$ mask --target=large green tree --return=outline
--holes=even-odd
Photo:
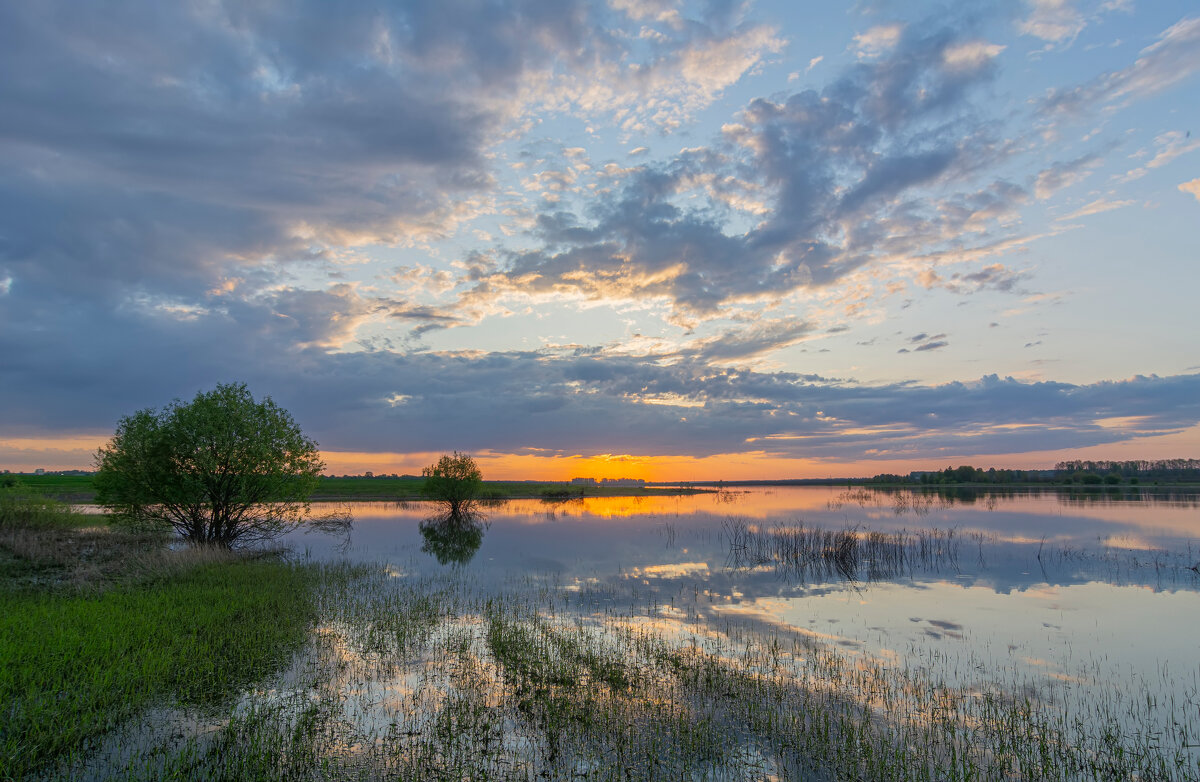
[[[440,503],[445,513],[455,517],[474,514],[476,510],[476,502],[482,486],[482,473],[470,455],[455,452],[453,456],[443,455],[438,462],[423,469],[422,473],[425,479],[421,494]]]
[[[189,404],[177,400],[160,410],[144,409],[120,420],[114,438],[96,454],[97,501],[123,519],[138,524],[170,528],[192,543],[230,547],[264,541],[312,520],[308,500],[323,469],[316,443],[304,435],[289,413],[267,397],[257,402],[244,384],[219,384],[213,391],[198,393]]]

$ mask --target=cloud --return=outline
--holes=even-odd
[[[1068,161],[1056,161],[1049,167],[1041,171],[1036,175],[1034,183],[1034,190],[1036,197],[1040,200],[1046,200],[1061,190],[1069,187],[1081,181],[1090,175],[1094,169],[1100,165],[1102,161],[1101,157],[1095,153],[1090,153]]]
[[[578,6],[566,3],[526,13],[517,7],[462,19],[435,3],[413,3],[381,13],[374,4],[345,3],[331,14],[319,4],[282,14],[269,6],[240,7],[173,5],[167,8],[130,2],[102,12],[50,3],[7,7],[0,22],[0,66],[8,76],[0,86],[5,144],[0,149],[0,230],[6,267],[17,286],[119,298],[130,285],[186,298],[236,275],[258,285],[271,266],[321,258],[335,248],[374,242],[401,244],[447,233],[480,207],[470,199],[491,186],[484,150],[507,110],[494,97],[515,91],[526,67],[549,55],[544,42],[577,38]]]
[[[1180,156],[1200,149],[1200,139],[1192,139],[1190,132],[1172,131],[1158,135],[1153,141],[1157,149],[1153,157],[1142,166],[1131,170],[1121,177],[1118,181],[1125,182],[1133,181],[1147,175],[1151,169],[1159,168],[1172,162]]]
[[[1110,201],[1102,198],[1093,201],[1063,216],[1056,218],[1057,221],[1064,221],[1077,219],[1083,217],[1106,212],[1126,207],[1136,203],[1132,200]]]
[[[1200,16],[1183,19],[1160,34],[1158,40],[1143,49],[1134,63],[1126,68],[1108,73],[1073,88],[1050,89],[1040,104],[1039,112],[1044,118],[1077,117],[1107,105],[1119,104],[1137,99],[1143,100],[1169,89],[1194,76],[1200,69]]]
[[[0,351],[20,359],[0,364],[0,402],[6,411],[6,438],[60,431],[109,432],[119,416],[209,388],[216,379],[244,379],[256,394],[271,393],[325,449],[353,451],[525,450],[563,454],[629,453],[646,455],[766,452],[782,456],[835,459],[858,458],[866,451],[897,456],[1036,451],[1107,443],[1187,428],[1200,421],[1200,375],[1149,377],[1093,384],[1029,383],[989,376],[971,383],[874,385],[787,372],[715,366],[700,355],[671,357],[549,352],[452,352],[330,351],[315,345],[279,353],[269,333],[248,330],[231,315],[190,321],[162,318],[154,330],[129,317],[59,336],[34,329],[0,331]],[[1118,418],[1131,419],[1116,430],[1100,422]],[[95,311],[75,314],[78,323],[94,322]],[[943,340],[930,339],[916,347],[934,351]],[[125,348],[116,354],[104,347],[115,340]],[[84,357],[105,355],[104,364],[89,363]]]
[[[640,121],[676,124],[783,45],[766,26],[736,26],[716,10],[645,54],[615,32],[609,10],[579,1],[514,0],[465,13],[456,4],[422,0],[385,7],[353,0],[336,7],[310,1],[293,7],[126,3],[104,12],[55,2],[7,7],[0,13],[0,106],[0,167],[0,273],[17,288],[42,295],[105,296],[115,305],[131,286],[198,304],[203,293],[236,276],[248,287],[277,285],[295,264],[326,265],[347,248],[375,245],[414,246],[448,237],[469,221],[497,209],[492,149],[522,112],[546,109],[538,86],[562,82],[603,84],[594,69],[598,63],[622,63],[627,72],[595,109],[646,108],[645,95],[659,93],[664,100]]]
[[[1074,6],[1071,0],[1029,0],[1030,12],[1028,17],[1018,23],[1018,28],[1023,34],[1031,35],[1052,43],[1074,40],[1087,24],[1085,18]]]
[[[542,214],[535,234],[543,246],[503,253],[501,266],[462,299],[469,304],[506,297],[556,297],[571,293],[594,301],[667,301],[680,323],[710,318],[732,303],[777,300],[795,292],[831,286],[879,257],[897,257],[961,243],[962,227],[977,233],[1009,216],[1026,195],[1020,187],[999,181],[981,191],[954,192],[954,185],[970,180],[982,165],[1008,155],[975,117],[968,95],[993,77],[993,49],[950,28],[912,27],[870,32],[869,40],[894,40],[885,57],[853,65],[821,92],[807,90],[772,100],[754,99],[714,146],[685,149],[675,159],[633,170],[606,200],[581,205],[580,214],[556,204],[553,215]],[[731,209],[760,218],[744,231],[731,230]]]
[[[700,340],[680,352],[685,355],[694,355],[706,361],[721,363],[749,359],[795,344],[816,331],[815,324],[790,318],[759,321],[746,328],[728,330],[716,336]]]
[[[948,47],[943,54],[946,65],[951,69],[972,70],[984,67],[1005,50],[1005,46],[978,40],[970,40]]]
[[[1200,200],[1200,178],[1179,184],[1178,189],[1182,192],[1191,194],[1196,197],[1199,202]]]
[[[326,448],[348,450],[540,449],[556,453],[718,454],[757,451],[822,458],[1078,446],[1194,426],[1197,377],[1138,378],[1111,385],[1030,384],[996,377],[961,384],[875,384],[774,370],[785,348],[843,330],[848,319],[880,316],[872,301],[919,283],[965,296],[985,291],[1025,294],[1032,272],[1001,258],[1067,226],[1026,232],[1020,226],[1025,207],[1085,178],[1104,152],[1065,156],[1028,178],[1017,156],[1035,154],[1026,114],[997,112],[990,93],[1007,49],[981,36],[987,23],[966,13],[868,29],[822,86],[748,98],[788,43],[779,29],[752,21],[744,5],[513,0],[482,5],[435,1],[232,5],[123,3],[99,9],[51,0],[0,9],[0,390],[5,433],[107,432],[121,415],[236,378],[287,405]],[[1166,31],[1127,68],[1046,97],[1039,117],[1114,106],[1194,74],[1195,25],[1186,20]],[[519,345],[504,317],[557,319],[601,303],[629,319],[592,346],[576,331],[535,350],[428,350],[431,345]],[[1145,166],[1163,165],[1192,142],[1164,133]],[[949,339],[938,333],[904,342],[906,352],[940,350]],[[696,122],[705,110],[728,119],[719,135]],[[1096,421],[1143,414],[1155,413],[1118,431]],[[1099,199],[1077,210],[1072,219],[1125,203]],[[578,123],[584,143],[553,137]],[[680,331],[643,329],[642,315]]]
[[[855,35],[853,47],[859,58],[876,58],[888,52],[896,46],[904,31],[904,25],[899,23],[874,26],[863,33]]]
[[[602,116],[614,121],[620,129],[631,135],[658,129],[669,131],[679,128],[697,112],[713,103],[725,90],[762,65],[772,55],[782,50],[785,42],[769,25],[754,25],[730,29],[693,22],[653,36],[643,36],[652,45],[650,55],[634,60],[611,45],[597,48],[569,70],[546,70],[526,79],[519,101],[525,106],[588,118]]]
[[[388,302],[361,297],[351,285],[337,284],[323,290],[284,288],[262,296],[259,322],[258,331],[264,335],[270,333],[270,339],[283,343],[291,343],[301,349],[316,347],[332,350],[342,350],[353,340],[360,326],[373,317],[387,314],[389,307]],[[244,318],[242,322],[249,326],[251,318]],[[252,302],[242,307],[253,306]]]
[[[1025,279],[1027,275],[1023,272],[1010,269],[999,263],[989,265],[971,273],[954,273],[950,279],[942,282],[943,287],[955,293],[973,293],[984,289],[988,289],[1004,292],[1014,292],[1018,283]]]

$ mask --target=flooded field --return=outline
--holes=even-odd
[[[1200,771],[1200,498],[1190,493],[1033,493],[945,495],[822,488],[766,488],[675,497],[506,502],[474,520],[437,520],[427,504],[358,504],[349,540],[301,534],[289,540],[299,558],[323,564],[319,627],[288,670],[244,694],[229,712],[209,713],[157,710],[116,733],[68,770],[78,778],[155,778],[172,774],[230,778],[603,779],[1198,779]]]

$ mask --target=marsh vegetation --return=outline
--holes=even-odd
[[[92,710],[103,717],[94,729],[65,737],[22,766],[7,765],[7,776],[92,779],[811,779],[815,780],[1200,779],[1200,674],[1195,659],[1163,658],[1136,675],[1114,681],[1107,651],[1080,639],[1056,662],[1008,666],[993,642],[955,616],[929,616],[938,601],[970,596],[995,607],[996,591],[952,583],[969,570],[1028,565],[1030,585],[1058,584],[1061,603],[1078,569],[1108,562],[1058,540],[1021,540],[1014,551],[1001,534],[944,525],[935,508],[912,528],[881,525],[894,508],[836,523],[762,516],[754,507],[706,499],[713,512],[690,519],[678,505],[590,523],[584,517],[614,508],[571,504],[549,517],[533,503],[498,509],[483,541],[446,536],[445,549],[472,555],[441,557],[421,524],[428,506],[363,512],[352,563],[312,547],[308,564],[238,558],[183,565],[169,577],[113,571],[103,585],[80,588],[60,573],[51,600],[183,601],[241,573],[229,605],[267,586],[269,611],[295,618],[279,636],[262,636],[253,614],[218,639],[271,650],[253,663],[247,650],[218,657],[202,672],[180,665],[173,678],[157,681],[149,665],[130,674],[155,684],[126,704],[127,686]],[[874,649],[847,630],[810,623],[831,605],[846,618],[893,598],[910,603],[908,618],[924,614],[922,636],[889,634],[888,649]],[[1165,599],[1173,610],[1195,604],[1185,551],[1177,552],[1173,591],[1114,593],[1115,601]],[[1155,577],[1149,548],[1110,553],[1127,578]],[[32,718],[4,737],[20,747],[50,732]],[[528,564],[534,539],[576,565]],[[611,538],[620,567],[587,557]],[[67,678],[29,683],[22,692],[81,686]],[[185,615],[167,613],[165,626],[184,636]],[[151,659],[139,646],[119,659]],[[8,594],[28,599],[28,590],[11,582]],[[844,497],[836,515],[858,506]],[[1080,589],[1100,589],[1084,574]],[[757,515],[731,518],[730,508]],[[935,630],[942,641],[919,642]],[[393,550],[381,543],[401,535]]]
[[[1086,703],[1082,711],[1064,711],[1054,692],[1019,681],[951,688],[924,668],[851,658],[818,642],[792,634],[763,634],[732,625],[717,633],[690,626],[687,616],[615,612],[583,621],[553,588],[485,597],[461,576],[408,580],[373,566],[326,571],[316,586],[318,622],[307,644],[286,670],[245,691],[217,713],[184,703],[144,721],[131,719],[93,753],[57,770],[85,778],[118,772],[122,778],[155,779],[179,775],[221,779],[895,779],[1197,779],[1194,723],[1146,724],[1135,734],[1114,727],[1113,714],[1150,716],[1137,693],[1118,693]],[[1195,680],[1190,693],[1180,693],[1179,714],[1195,708]]]

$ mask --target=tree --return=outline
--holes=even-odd
[[[442,504],[446,513],[454,517],[474,514],[476,499],[482,487],[482,474],[474,460],[468,454],[461,454],[456,451],[453,456],[443,455],[436,464],[423,468],[422,475],[426,478],[422,490],[423,495]]]
[[[121,419],[112,440],[97,452],[96,500],[120,518],[141,525],[173,529],[190,542],[229,548],[270,539],[302,524],[313,522],[308,501],[323,468],[315,442],[305,436],[288,412],[266,397],[256,402],[245,384],[219,384],[213,391],[200,393],[187,405],[176,400],[159,411],[147,408]]]

